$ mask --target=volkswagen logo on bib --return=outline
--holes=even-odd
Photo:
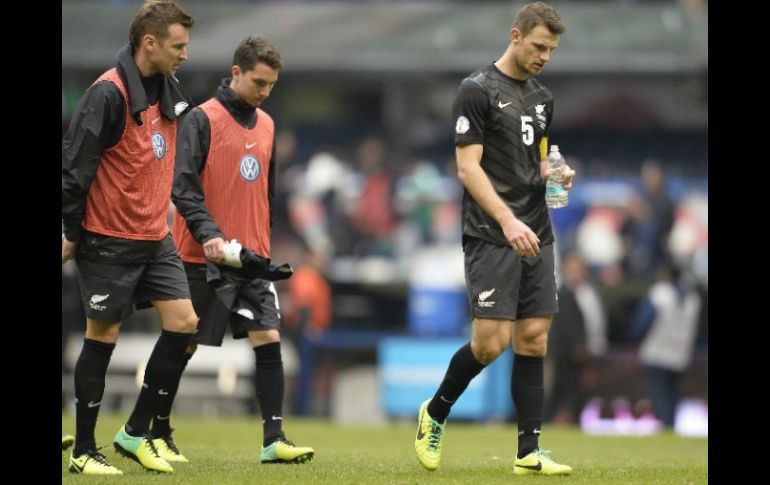
[[[167,145],[164,136],[159,132],[157,131],[152,134],[152,145],[153,151],[155,155],[158,160],[162,159],[165,154],[167,149]]]
[[[248,182],[252,182],[258,178],[261,172],[261,164],[254,156],[250,155],[246,155],[241,159],[240,166],[240,174],[242,178]]]

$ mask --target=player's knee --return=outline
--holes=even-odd
[[[541,357],[545,356],[547,349],[547,334],[541,334],[528,338],[521,339],[517,346],[517,352],[522,355]]]
[[[177,331],[181,333],[192,333],[196,330],[199,318],[194,312],[190,312],[182,317],[178,322],[179,329]]]
[[[114,344],[117,342],[120,332],[121,325],[120,322],[116,323],[111,323],[99,322],[88,319],[85,337],[89,339],[109,344]]]
[[[474,356],[481,364],[486,365],[494,361],[503,351],[504,347],[495,342],[485,342],[476,346],[472,346]]]
[[[252,346],[255,347],[277,342],[280,342],[280,333],[276,330],[273,329],[265,331],[263,330],[257,331],[249,331],[249,338]]]

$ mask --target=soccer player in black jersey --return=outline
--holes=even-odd
[[[514,352],[511,392],[518,416],[518,451],[513,470],[516,475],[534,474],[549,475],[570,474],[571,467],[554,462],[539,447],[544,400],[543,363],[552,316],[558,309],[554,271],[553,235],[545,200],[545,184],[549,174],[546,158],[547,138],[553,111],[553,96],[535,77],[548,63],[565,27],[556,10],[540,1],[523,6],[515,16],[507,49],[497,61],[476,71],[461,82],[453,107],[458,175],[465,187],[463,199],[463,243],[468,296],[473,314],[471,342],[458,350],[451,360],[445,376],[433,398],[425,401],[420,408],[415,448],[420,463],[430,471],[439,466],[445,422],[451,408],[475,376],[512,344]],[[575,172],[568,168],[563,186],[570,189]]]

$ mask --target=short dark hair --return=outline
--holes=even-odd
[[[535,2],[526,5],[518,10],[514,18],[512,27],[520,30],[523,36],[525,36],[538,25],[544,25],[551,33],[559,35],[566,31],[566,26],[554,8],[549,5],[542,2]]]
[[[233,65],[237,65],[242,71],[250,71],[260,62],[264,63],[276,70],[280,70],[283,66],[283,62],[280,54],[271,41],[266,38],[259,35],[251,35],[242,40],[234,53],[233,61]]]
[[[129,39],[132,45],[135,49],[139,47],[142,37],[148,33],[154,35],[160,43],[168,36],[168,28],[174,24],[179,24],[188,29],[192,28],[194,21],[190,15],[178,4],[174,1],[152,0],[148,0],[137,13],[130,26],[129,33]]]

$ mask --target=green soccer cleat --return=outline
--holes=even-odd
[[[114,438],[114,443],[115,451],[126,457],[134,460],[148,470],[164,473],[173,473],[174,471],[170,464],[163,458],[160,455],[152,440],[145,437],[135,437],[126,433],[124,425],[117,433]]]
[[[71,435],[67,434],[62,434],[62,451],[66,450],[68,448],[73,445],[75,441],[75,437]]]
[[[549,450],[536,450],[521,458],[514,459],[514,474],[519,475],[566,475],[571,474],[572,470],[570,466],[559,464],[553,461],[549,456]]]
[[[311,461],[314,456],[314,452],[313,448],[296,446],[292,441],[288,440],[282,435],[280,438],[268,446],[261,449],[260,458],[261,463],[270,464],[274,463],[293,464],[299,464]]]
[[[189,461],[179,450],[174,441],[171,435],[171,430],[167,435],[156,437],[152,441],[156,448],[160,457],[171,463],[188,463]]]
[[[438,468],[441,456],[442,441],[445,433],[445,424],[440,423],[435,420],[428,414],[427,409],[430,399],[422,403],[418,413],[419,419],[416,438],[414,444],[417,457],[421,465],[432,472]]]
[[[108,463],[103,455],[96,450],[89,450],[77,457],[70,456],[69,463],[69,471],[73,473],[91,475],[123,475],[122,471]]]

